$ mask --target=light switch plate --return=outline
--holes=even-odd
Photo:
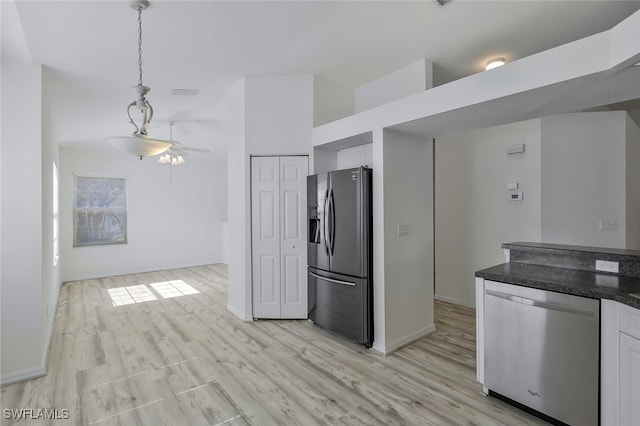
[[[617,231],[617,220],[606,220],[600,219],[598,225],[599,231]]]
[[[400,236],[408,235],[409,233],[409,225],[405,224],[398,224],[398,226],[397,235]]]

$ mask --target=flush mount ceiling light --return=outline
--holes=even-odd
[[[135,128],[135,132],[130,136],[118,136],[106,138],[110,143],[126,153],[135,155],[139,157],[152,156],[160,154],[170,149],[173,145],[171,142],[150,137],[147,132],[153,115],[153,109],[149,102],[146,100],[145,95],[150,91],[149,87],[143,85],[142,76],[142,11],[148,8],[149,4],[147,0],[130,1],[131,8],[138,11],[138,84],[132,87],[138,97],[128,105],[127,114],[130,122]],[[131,115],[132,108],[138,111],[140,115],[139,124],[134,120]]]
[[[490,70],[496,68],[505,64],[505,59],[500,57],[498,58],[494,58],[490,60],[486,63],[485,70]]]

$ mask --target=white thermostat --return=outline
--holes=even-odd
[[[521,192],[515,192],[508,194],[509,200],[512,201],[522,201],[523,199],[523,193]]]

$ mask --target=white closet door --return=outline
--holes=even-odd
[[[258,318],[280,318],[281,293],[280,276],[280,220],[279,216],[280,202],[279,180],[280,176],[279,157],[253,157],[251,161],[252,233],[252,275],[253,297],[253,317]]]
[[[252,264],[253,318],[283,318],[290,319],[307,318],[307,277],[306,273],[307,259],[306,234],[307,225],[306,192],[306,177],[308,173],[308,156],[289,156],[285,157],[253,157],[251,161],[252,176],[251,180],[252,216]]]
[[[307,301],[307,246],[306,231],[307,227],[306,178],[308,174],[308,157],[294,156],[280,157],[280,216],[281,238],[281,318],[294,319],[308,318]]]

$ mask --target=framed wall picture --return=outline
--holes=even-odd
[[[127,243],[127,177],[82,176],[74,174],[73,217],[73,247],[79,246]]]

